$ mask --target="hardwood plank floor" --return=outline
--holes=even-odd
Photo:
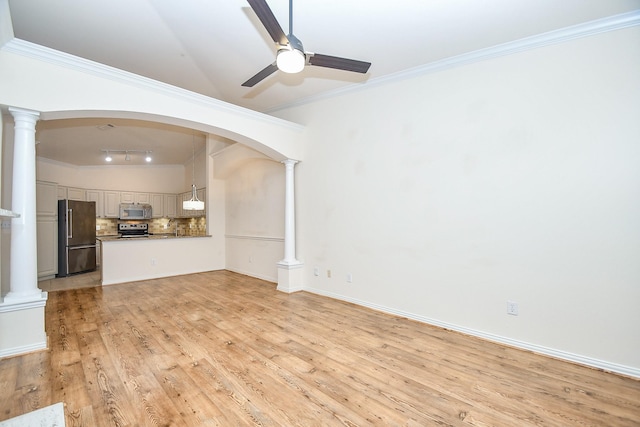
[[[640,384],[638,380],[568,363],[304,292],[289,295],[276,291],[274,284],[225,271],[220,271],[104,287],[94,286],[50,292],[45,321],[51,350],[0,360],[0,421],[61,401],[65,403],[66,426],[185,426],[208,425],[303,426],[428,425],[483,426],[640,426]]]

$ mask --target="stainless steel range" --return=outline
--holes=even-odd
[[[122,238],[141,238],[149,236],[147,223],[118,223],[118,232]]]

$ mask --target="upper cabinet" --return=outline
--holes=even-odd
[[[177,217],[177,210],[178,196],[175,194],[166,194],[164,198],[164,216],[171,218]]]
[[[36,181],[36,212],[37,216],[57,216],[58,185],[55,183],[40,181]]]
[[[159,218],[165,216],[164,209],[164,201],[165,195],[163,194],[153,193],[155,194],[150,194],[150,203],[152,207],[152,216],[155,218]]]
[[[85,201],[86,199],[86,189],[68,187],[67,190],[67,199],[72,200],[81,201]]]
[[[134,194],[133,192],[120,192],[119,201],[121,203],[131,203],[129,204],[135,203]]]
[[[134,193],[134,202],[136,203],[147,204],[151,204],[151,197],[150,193]]]
[[[96,205],[96,217],[119,218],[119,208],[121,203],[131,203],[150,204],[152,208],[152,218],[166,217],[171,218],[189,218],[205,216],[205,210],[190,211],[182,209],[182,202],[191,199],[191,192],[186,192],[179,194],[147,193],[142,193],[127,191],[118,191],[85,189],[61,186],[54,183],[37,181],[37,205],[38,215],[57,216],[57,200],[61,199],[94,201]],[[204,202],[206,195],[206,188],[197,189],[198,199]]]
[[[66,199],[80,201],[86,201],[86,190],[81,188],[58,186],[57,191],[57,198],[60,200]]]
[[[119,209],[121,193],[116,191],[104,191],[104,216],[108,218],[119,218]]]
[[[96,217],[105,217],[104,208],[104,191],[100,190],[86,190],[86,201],[94,201],[96,204]]]
[[[151,202],[149,193],[125,192],[120,192],[120,203],[131,203],[150,204]]]

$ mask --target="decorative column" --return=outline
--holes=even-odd
[[[21,109],[9,108],[15,122],[12,197],[12,210],[21,216],[12,219],[11,236],[10,285],[10,290],[4,299],[5,303],[42,299],[42,291],[38,289],[37,270],[37,236],[36,213],[36,177],[35,126],[40,113]]]
[[[302,270],[303,264],[296,259],[295,241],[296,237],[295,228],[295,208],[294,185],[294,167],[297,162],[296,160],[287,159],[282,162],[285,166],[285,225],[284,248],[284,259],[278,263],[278,290],[289,293],[302,290]]]
[[[21,216],[12,218],[10,259],[10,289],[0,303],[0,357],[14,356],[48,348],[45,327],[45,307],[48,294],[37,288],[37,246],[35,146],[35,126],[39,116],[37,112],[13,108],[8,108],[15,120],[14,151],[12,185],[12,203],[11,210]]]

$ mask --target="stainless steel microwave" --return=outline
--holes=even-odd
[[[152,208],[150,204],[140,204],[137,203],[133,204],[120,204],[119,215],[120,220],[143,220],[152,218]]]

